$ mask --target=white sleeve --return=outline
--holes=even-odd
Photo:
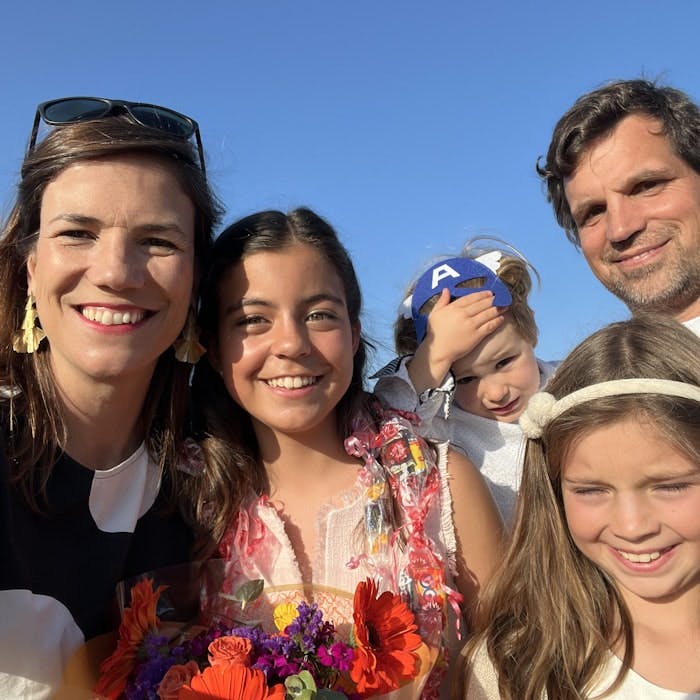
[[[439,387],[429,389],[418,395],[412,383],[407,367],[412,356],[409,355],[397,358],[373,375],[377,380],[373,391],[386,406],[400,410],[413,412],[419,416],[421,427],[418,433],[430,437],[434,437],[427,428],[436,417],[447,419],[454,392],[454,377],[450,372]]]

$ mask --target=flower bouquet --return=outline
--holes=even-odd
[[[324,613],[316,603],[282,603],[273,610],[274,630],[217,620],[204,626],[163,622],[158,612],[166,590],[166,586],[154,586],[152,579],[147,578],[132,585],[130,605],[123,611],[116,650],[102,663],[95,691],[97,698],[135,700],[259,699],[268,698],[311,700],[359,699],[387,694],[392,698],[417,698],[434,660],[434,654],[421,640],[413,614],[399,596],[390,592],[379,593],[373,579],[359,582],[353,598],[353,626],[348,640],[341,639],[332,621],[324,618]],[[240,588],[233,596],[243,609],[261,595],[262,581],[251,581]]]

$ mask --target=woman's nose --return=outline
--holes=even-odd
[[[118,291],[131,288],[137,288],[143,285],[145,277],[145,267],[146,263],[136,245],[128,236],[120,232],[102,235],[92,251],[88,273],[89,280],[96,286]]]

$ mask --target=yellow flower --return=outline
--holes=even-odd
[[[283,632],[286,628],[289,625],[297,618],[298,614],[297,606],[291,603],[281,603],[275,607],[273,614],[273,618],[275,625],[280,632]]]

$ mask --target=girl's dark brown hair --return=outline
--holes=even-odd
[[[207,472],[195,487],[191,497],[194,507],[194,516],[205,528],[203,547],[218,542],[244,501],[252,494],[264,494],[268,487],[264,467],[260,464],[258,448],[249,415],[230,396],[221,378],[209,362],[200,362],[195,369],[192,388],[197,427],[207,459]],[[359,327],[362,307],[362,296],[352,261],[333,228],[320,216],[308,208],[299,208],[287,213],[272,210],[256,213],[236,222],[223,231],[214,244],[212,264],[202,289],[200,322],[207,344],[217,342],[221,283],[230,270],[243,259],[257,253],[282,250],[299,245],[308,246],[322,255],[338,274],[344,289],[350,323]],[[364,389],[364,378],[368,349],[373,346],[360,333],[359,344],[353,360],[353,373],[349,387],[336,408],[339,435],[343,438],[350,434],[353,421],[362,415],[369,419],[369,398]]]

